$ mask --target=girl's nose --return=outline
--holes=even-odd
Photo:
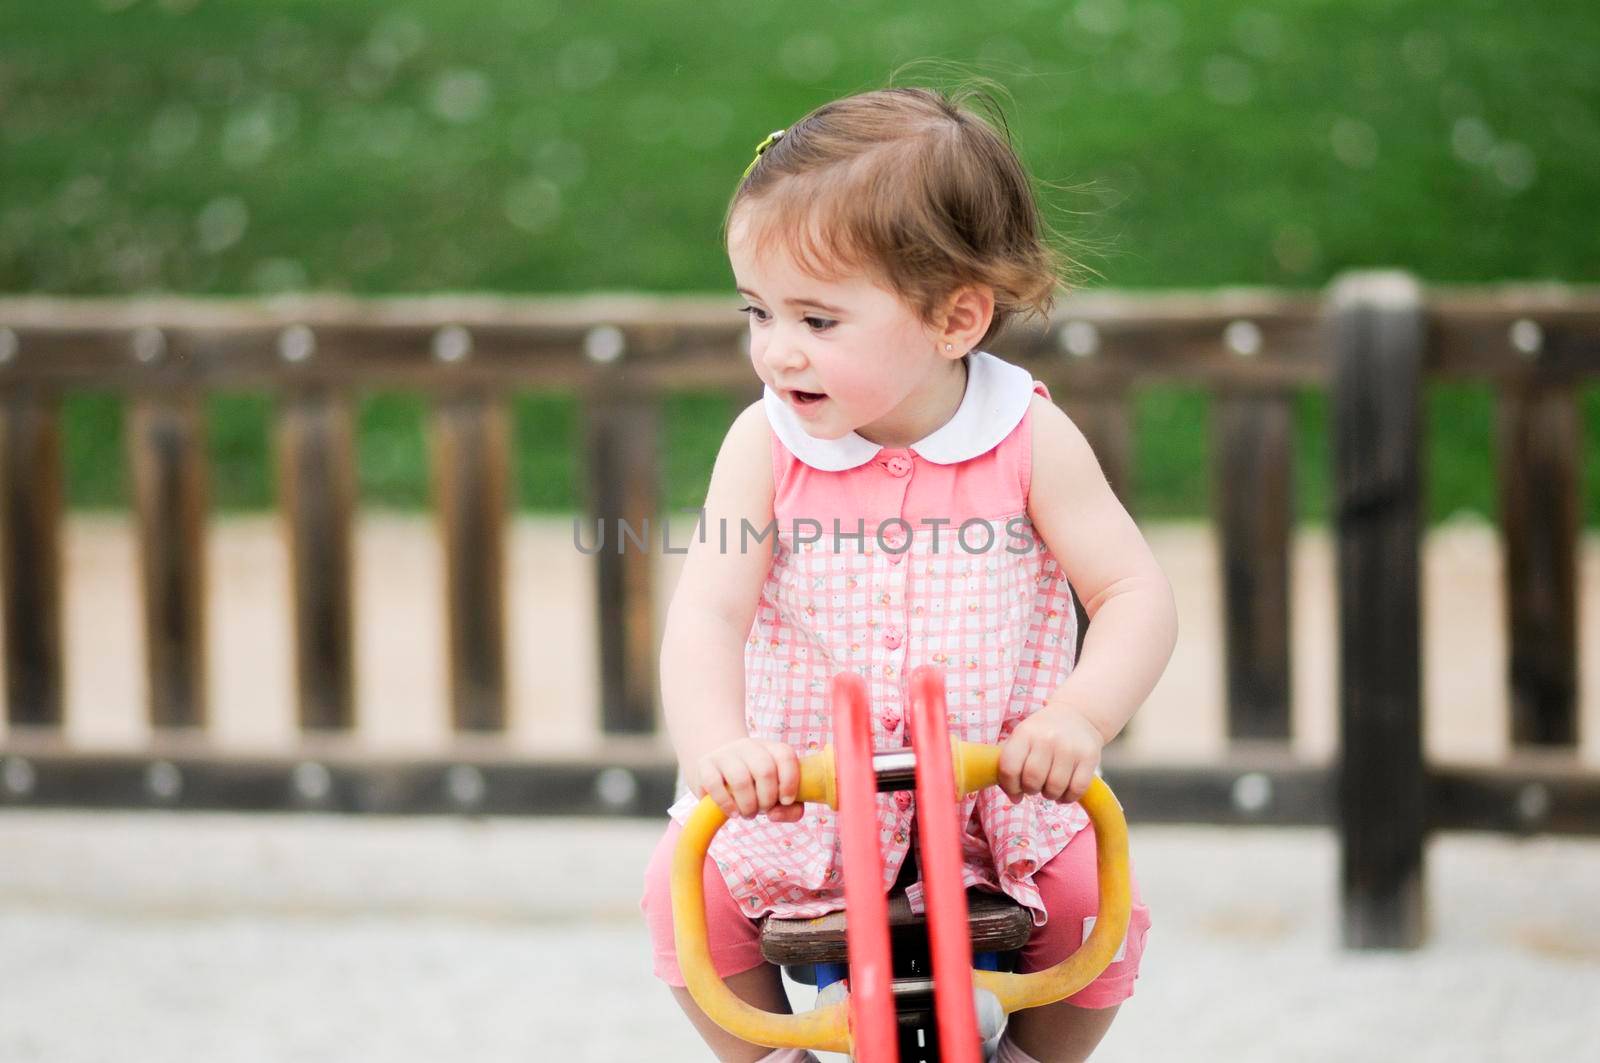
[[[782,337],[773,337],[767,344],[763,353],[764,362],[770,370],[776,373],[794,372],[805,367],[806,361],[804,354],[797,345]]]

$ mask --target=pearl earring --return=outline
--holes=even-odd
[[[952,350],[954,346],[950,343],[945,343],[945,350]]]

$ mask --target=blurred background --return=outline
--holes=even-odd
[[[970,75],[989,79],[1051,223],[1071,243],[1087,291],[1222,294],[1253,287],[1317,301],[1348,270],[1401,268],[1431,286],[1600,284],[1600,21],[1590,0],[1145,0],[703,1],[64,0],[0,5],[0,368],[28,359],[28,331],[65,299],[114,300],[137,315],[176,296],[274,312],[306,297],[692,297],[731,332],[740,320],[718,228],[737,179],[762,137],[829,99],[894,83],[956,88]],[[161,745],[140,566],[138,427],[123,387],[79,378],[51,409],[60,487],[61,733],[0,722],[0,946],[18,975],[0,1008],[0,1058],[339,1059],[705,1058],[648,966],[635,889],[664,811],[664,735],[627,750],[602,725],[606,573],[573,548],[572,518],[593,508],[584,394],[562,383],[497,391],[505,419],[505,509],[503,743],[486,752],[453,732],[440,485],[432,458],[437,396],[379,378],[348,393],[354,507],[349,565],[356,748],[312,749],[297,720],[293,561],[283,526],[282,396],[246,387],[203,390],[194,435],[205,465],[203,571],[206,725],[197,753]],[[1423,949],[1375,955],[1340,948],[1339,838],[1325,826],[1143,826],[1133,805],[1135,857],[1157,923],[1137,997],[1097,1059],[1509,1059],[1600,1054],[1581,1017],[1600,987],[1600,942],[1586,897],[1600,862],[1592,839],[1457,834],[1428,839],[1430,925]],[[1430,760],[1492,766],[1513,752],[1495,384],[1428,378],[1421,399],[1425,744]],[[1175,583],[1184,642],[1123,752],[1164,762],[1228,766],[1230,743],[1213,390],[1156,380],[1129,390],[1126,500]],[[1329,395],[1322,385],[1290,389],[1289,610],[1294,767],[1264,774],[1279,795],[1328,765],[1339,745]],[[1575,789],[1519,790],[1529,830],[1571,793],[1592,799],[1600,739],[1600,383],[1575,378],[1577,734],[1560,769]],[[658,513],[698,507],[736,396],[685,385],[658,396]],[[540,817],[500,817],[495,757],[536,759],[552,796],[527,799]],[[431,818],[311,815],[293,808],[405,810],[412,782]],[[677,570],[664,556],[644,575],[657,624]],[[83,770],[88,788],[52,801],[53,773]],[[271,796],[253,791],[247,757],[268,757]],[[400,784],[382,757],[426,760]]]
[[[544,293],[616,291],[725,293],[737,305],[717,231],[734,182],[763,136],[832,97],[878,86],[907,63],[902,80],[954,82],[964,70],[1001,83],[1018,152],[1042,183],[1050,221],[1076,242],[1096,288],[1185,288],[1257,285],[1313,290],[1350,267],[1402,266],[1431,284],[1600,279],[1600,22],[1583,0],[1510,4],[1381,0],[1287,3],[1090,1],[919,5],[831,2],[796,10],[766,2],[556,4],[551,0],[455,4],[71,0],[0,11],[0,291],[91,295],[167,292],[251,297],[299,289],[381,295],[450,291]],[[1165,387],[1138,395],[1137,504],[1141,515],[1197,517],[1205,513],[1204,398]],[[1428,394],[1428,515],[1494,514],[1488,390],[1454,385]],[[420,402],[382,393],[361,403],[360,497],[372,505],[419,508],[427,499]],[[516,506],[537,512],[574,509],[573,404],[545,395],[516,402]],[[226,395],[211,399],[209,426],[219,508],[261,510],[273,501],[264,400]],[[68,496],[76,508],[125,505],[116,404],[84,394],[67,404]],[[698,505],[729,408],[680,398],[666,414],[666,502]],[[1297,507],[1306,520],[1326,518],[1322,401],[1307,394],[1297,418]],[[1600,522],[1600,390],[1586,389],[1586,524]]]

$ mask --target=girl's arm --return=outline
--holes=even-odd
[[[750,632],[760,591],[772,564],[773,485],[769,426],[759,401],[746,408],[732,425],[717,456],[707,493],[703,522],[691,542],[668,610],[661,650],[660,675],[664,719],[684,778],[696,795],[710,793],[729,815],[753,815],[797,794],[798,757],[777,743],[751,742],[745,724],[744,644]],[[745,546],[744,522],[750,524],[749,545]]]
[[[1015,800],[1023,793],[1041,793],[1054,800],[1076,801],[1088,787],[1103,747],[1119,733],[1153,689],[1171,657],[1178,632],[1172,588],[1130,515],[1115,497],[1085,437],[1059,408],[1036,394],[1031,407],[1033,467],[1028,505],[1031,521],[1066,574],[1092,622],[1086,634],[1080,660],[1041,710],[1017,727],[1001,752],[1000,784]]]

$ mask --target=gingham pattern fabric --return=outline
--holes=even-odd
[[[866,534],[856,540],[857,522],[846,523],[843,535],[795,533],[794,518],[838,509],[838,492],[810,507],[804,494],[778,490],[778,546],[745,647],[746,725],[752,736],[786,742],[805,756],[831,742],[828,692],[832,675],[847,668],[868,680],[875,750],[909,746],[909,671],[926,662],[945,671],[950,732],[968,741],[999,745],[1022,719],[1041,708],[1073,666],[1077,622],[1067,581],[1026,516],[1031,432],[1026,412],[1020,422],[983,460],[933,465],[907,449],[881,451],[859,475],[884,475],[908,483],[923,475],[939,498],[971,497],[948,482],[963,475],[1002,476],[1009,482],[978,495],[1007,500],[999,512],[942,514],[951,522],[934,527],[919,519],[884,525],[882,513],[864,515]],[[812,803],[797,823],[773,823],[764,816],[732,819],[715,837],[709,850],[736,901],[748,916],[812,917],[844,908],[837,816],[826,806]],[[1084,809],[1029,796],[1015,806],[993,786],[962,802],[964,884],[1003,892],[1030,909],[1036,926],[1047,920],[1032,874],[1089,822]],[[885,890],[892,886],[911,845],[914,796],[904,791],[876,798]],[[800,460],[773,434],[774,466],[780,485]],[[668,812],[683,823],[698,801],[686,792]],[[913,907],[922,909],[921,882],[907,889]],[[902,488],[898,503],[903,516],[910,492]],[[812,469],[807,484],[826,483]]]

